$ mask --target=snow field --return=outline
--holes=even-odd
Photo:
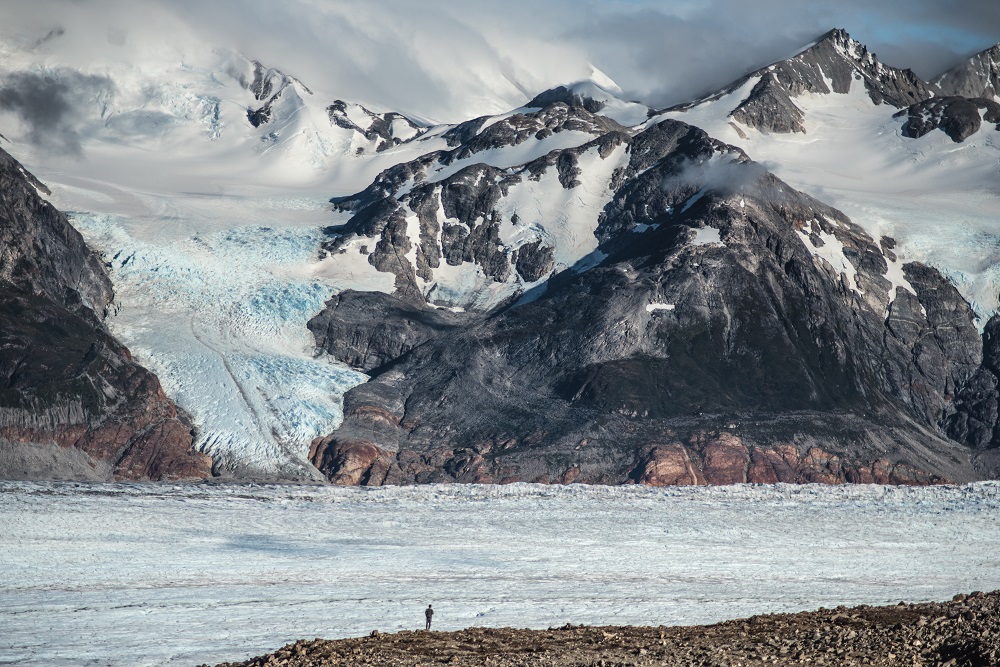
[[[610,487],[513,485],[504,487],[444,486],[356,489],[315,487],[112,485],[0,482],[0,508],[5,524],[0,541],[0,628],[0,665],[190,665],[248,658],[300,638],[333,638],[422,627],[422,609],[433,602],[437,629],[452,630],[474,625],[545,628],[565,624],[695,624],[765,613],[850,605],[950,599],[954,592],[1000,588],[1000,568],[992,556],[1000,546],[1000,483],[926,488],[859,486]]]
[[[995,172],[1000,161],[1000,135],[990,123],[960,145],[938,129],[916,140],[900,136],[905,119],[891,117],[899,110],[889,105],[874,105],[861,82],[854,80],[849,94],[803,94],[792,101],[804,112],[806,133],[766,134],[737,123],[727,116],[749,94],[758,79],[753,77],[743,87],[717,100],[706,102],[686,112],[672,112],[650,119],[650,124],[668,116],[700,127],[714,137],[739,147],[791,185],[841,210],[877,241],[884,235],[894,238],[900,266],[890,266],[887,277],[894,285],[909,289],[901,272],[901,263],[920,260],[937,268],[954,282],[979,316],[981,326],[998,310],[1000,291],[1000,193]]]

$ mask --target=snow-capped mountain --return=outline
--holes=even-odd
[[[336,299],[312,326],[326,350],[372,368],[373,379],[346,394],[344,425],[312,448],[312,462],[337,483],[556,481],[675,483],[846,481],[915,482],[976,477],[968,451],[933,432],[956,412],[950,392],[967,384],[981,363],[982,343],[967,304],[934,268],[898,261],[889,238],[877,242],[839,212],[787,186],[733,148],[684,123],[663,118],[634,134],[613,130],[578,149],[565,149],[510,173],[478,168],[457,183],[428,189],[426,197],[457,197],[430,210],[465,211],[471,233],[506,221],[505,197],[518,201],[518,179],[547,173],[568,198],[599,188],[608,194],[593,225],[578,228],[598,240],[598,259],[549,279],[533,298],[474,319],[443,321],[431,307],[418,310],[373,294]],[[412,325],[387,331],[372,312],[399,312]],[[368,206],[386,212],[384,219],[358,211],[367,220],[403,221],[405,214],[381,201]],[[556,168],[566,154],[582,157],[562,173]],[[404,281],[396,282],[398,298],[414,300]]]
[[[979,53],[933,80],[933,84],[937,86],[944,95],[972,98],[985,98],[997,100],[1000,96],[1000,43]]]
[[[739,86],[731,86],[708,98],[664,112],[649,122],[662,117],[679,119],[705,129],[712,136],[742,148],[790,184],[842,210],[876,239],[886,235],[897,240],[896,253],[903,258],[925,262],[939,268],[955,283],[976,312],[982,326],[997,309],[1000,290],[1000,256],[994,252],[1000,202],[995,189],[995,165],[1000,156],[1000,139],[990,108],[991,102],[942,100],[934,85],[911,81],[911,75],[879,64],[870,53],[862,59],[870,71],[882,73],[873,83],[853,57],[868,51],[841,31],[834,31],[792,60],[773,65],[776,72],[802,68],[824,82],[834,78],[811,53],[829,53],[837,65],[854,62],[839,87],[829,85],[814,92],[803,87],[779,86],[795,108],[774,107],[770,123],[790,126],[801,121],[800,131],[783,133],[756,127],[735,115],[751,98],[751,91],[760,85],[757,72]],[[910,96],[885,95],[885,82],[907,82],[904,91],[925,96],[909,103]],[[966,136],[963,144],[957,145],[948,131],[957,136]]]
[[[517,109],[442,125],[345,96],[231,49],[203,49],[133,65],[117,60],[77,64],[59,53],[60,34],[21,49],[9,45],[0,105],[13,152],[52,187],[49,201],[62,209],[108,263],[117,297],[107,324],[160,379],[168,396],[191,415],[198,450],[214,458],[214,472],[246,478],[330,478],[342,482],[526,479],[659,482],[720,481],[743,465],[743,479],[924,481],[992,475],[991,453],[976,454],[963,445],[992,448],[996,375],[980,334],[997,308],[1000,279],[994,166],[998,157],[995,100],[940,95],[948,75],[932,84],[883,63],[845,32],[835,29],[791,58],[747,74],[714,95],[659,112],[630,100],[604,73],[524,97]],[[48,124],[30,113],[37,92],[63,110]],[[366,379],[357,368],[378,378],[348,393],[344,425],[342,395]]]
[[[806,132],[806,112],[795,103],[802,95],[848,94],[857,82],[875,105],[887,104],[901,109],[934,95],[934,88],[921,80],[910,70],[902,70],[884,65],[874,54],[843,30],[835,28],[794,56],[746,75],[722,90],[701,100],[673,107],[667,111],[684,111],[725,99],[727,104],[736,104],[727,112],[736,123],[767,133]]]

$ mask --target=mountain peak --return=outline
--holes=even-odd
[[[1000,100],[1000,43],[995,45],[976,54],[964,62],[951,69],[933,81],[945,95]]]
[[[905,108],[934,96],[937,90],[920,79],[910,70],[902,70],[884,65],[862,44],[853,38],[843,28],[834,28],[790,57],[748,74],[721,91],[695,103],[673,107],[667,111],[685,111],[705,102],[717,100],[740,90],[749,83],[754,83],[752,88],[731,111],[730,116],[742,124],[769,133],[806,132],[804,113],[793,100],[803,94],[848,94],[854,85],[863,85],[874,105],[885,103],[898,108]]]

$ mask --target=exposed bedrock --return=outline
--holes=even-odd
[[[665,121],[630,139],[630,164],[620,172],[596,233],[609,257],[591,270],[554,275],[539,298],[438,329],[428,326],[431,308],[392,297],[410,325],[387,332],[371,359],[361,350],[373,327],[335,304],[321,315],[318,339],[326,350],[370,369],[373,379],[346,394],[344,424],[335,432],[313,443],[312,460],[333,482],[353,484],[495,481],[705,483],[784,481],[927,483],[944,480],[965,481],[988,475],[971,448],[947,438],[963,412],[955,397],[982,383],[983,345],[970,308],[951,284],[932,267],[897,262],[888,238],[878,244],[840,212],[794,190],[744,156],[681,122]],[[330,331],[346,341],[330,343]]]
[[[323,245],[324,253],[340,254],[349,240],[359,237],[373,240],[367,262],[380,271],[395,274],[395,295],[416,305],[435,300],[435,272],[468,264],[474,264],[488,283],[532,284],[550,275],[556,264],[551,239],[534,237],[528,220],[520,220],[500,206],[516,187],[541,178],[550,168],[558,175],[558,188],[568,191],[580,186],[578,156],[595,147],[604,159],[612,149],[630,141],[629,135],[614,120],[556,101],[541,109],[514,114],[483,127],[485,119],[479,118],[455,127],[442,135],[453,148],[431,153],[385,170],[367,189],[355,195],[332,200],[337,209],[354,213],[345,225],[326,229],[329,238]],[[581,146],[555,150],[514,169],[500,169],[475,160],[483,152],[527,146],[529,151],[554,135],[563,132],[575,134]],[[519,227],[529,238],[503,239],[502,226],[506,223]],[[415,223],[420,232],[411,236],[410,225]],[[458,168],[452,166],[465,161],[469,163]]]
[[[1000,95],[1000,43],[973,56],[936,79],[934,82],[946,96],[958,96],[970,98],[982,98],[993,99]]]
[[[943,130],[955,143],[961,143],[981,130],[983,122],[994,125],[992,129],[1000,129],[1000,105],[991,99],[955,97],[939,97],[915,104],[894,115],[907,118],[903,126],[903,135],[912,138],[919,138],[937,129]]]
[[[131,480],[199,479],[211,476],[211,458],[193,451],[192,427],[165,395],[156,376],[133,361],[128,350],[112,337],[101,321],[113,297],[110,281],[99,259],[64,217],[37,194],[48,191],[5,152],[0,153],[0,392],[0,478],[126,479]]]

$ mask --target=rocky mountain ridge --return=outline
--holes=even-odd
[[[944,95],[971,98],[986,98],[1000,102],[1000,43],[975,55],[932,81],[938,87]]]
[[[0,150],[0,304],[4,325],[0,330],[0,477],[154,480],[167,479],[201,479],[211,475],[211,459],[192,451],[192,427],[163,392],[156,377],[133,361],[128,350],[113,338],[101,321],[113,299],[112,286],[102,263],[64,216],[38,195],[48,190],[8,154]]]
[[[982,343],[968,304],[934,268],[896,260],[891,238],[875,242],[841,213],[789,188],[734,147],[721,144],[686,123],[664,119],[632,134],[614,130],[577,149],[554,152],[523,171],[559,164],[570,150],[624,151],[607,184],[610,194],[592,231],[599,244],[597,265],[560,271],[532,296],[461,322],[436,320],[431,307],[397,281],[396,297],[360,294],[332,302],[312,325],[319,346],[343,359],[363,360],[374,378],[345,395],[345,423],[334,433],[313,443],[310,460],[334,482],[348,484],[526,481],[665,484],[788,481],[873,481],[915,483],[978,478],[969,450],[947,441],[944,423],[956,415],[954,394],[968,385],[982,363]],[[476,167],[474,180],[496,188],[486,199],[478,189],[458,189],[451,209],[471,212],[470,221],[496,219],[493,208],[509,194],[508,173]],[[380,220],[402,219],[387,187],[383,199],[368,200],[358,211],[384,206]],[[407,309],[406,328],[383,327],[367,313]],[[571,176],[557,179],[568,192],[593,179],[576,164]]]
[[[669,108],[664,111],[685,111],[698,105],[732,95],[751,85],[746,94],[730,112],[730,118],[762,132],[787,133],[795,132],[806,133],[805,116],[793,100],[804,93],[823,94],[845,94],[849,92],[853,81],[861,82],[874,105],[883,104],[904,108],[932,97],[936,91],[934,87],[924,82],[909,69],[903,70],[885,65],[863,45],[841,29],[834,29],[824,35],[814,44],[789,59],[777,62],[747,75],[707,98]]]
[[[728,116],[740,125],[766,133],[807,133],[806,113],[795,100],[805,94],[824,95],[849,93],[854,82],[861,85],[874,105],[886,104],[901,110],[897,115],[908,119],[903,136],[917,138],[939,127],[959,144],[980,129],[980,120],[996,124],[997,85],[1000,69],[1000,45],[985,50],[929,82],[925,82],[910,70],[888,66],[878,60],[877,56],[842,29],[834,29],[796,55],[747,74],[728,86],[704,98],[665,109],[661,113],[689,111],[705,104],[722,100],[731,105]]]

